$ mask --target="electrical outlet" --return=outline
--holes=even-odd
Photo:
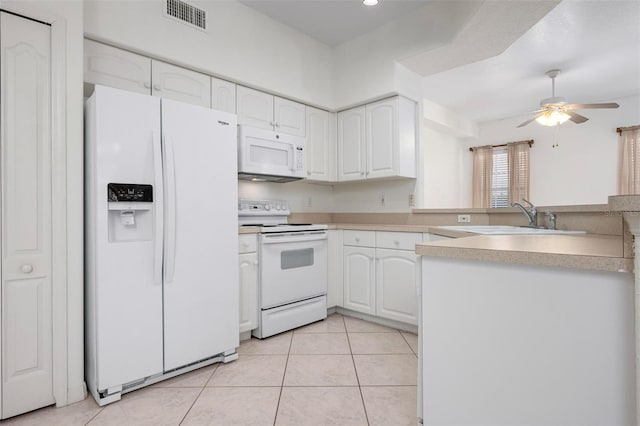
[[[385,206],[385,197],[383,193],[381,196],[380,194],[379,203],[380,201],[380,206]]]
[[[414,194],[409,194],[408,203],[410,207],[415,207],[415,198]]]
[[[458,215],[457,218],[457,222],[460,223],[470,223],[471,221],[471,215]]]

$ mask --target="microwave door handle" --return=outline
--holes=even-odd
[[[289,163],[291,172],[295,172],[294,150],[294,146],[292,144],[289,148]]]

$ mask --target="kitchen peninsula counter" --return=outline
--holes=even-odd
[[[424,256],[441,257],[456,259],[487,261],[540,266],[551,266],[589,270],[612,271],[633,271],[633,259],[623,257],[623,237],[615,236],[592,234],[581,235],[480,235],[421,244],[416,245],[416,254]]]

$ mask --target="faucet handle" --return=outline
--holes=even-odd
[[[524,198],[522,198],[522,201],[526,203],[531,208],[535,208],[535,207],[531,202]]]
[[[545,213],[548,219],[548,223],[547,228],[555,230],[557,225],[556,222],[557,215],[553,212],[549,210],[550,211],[546,211]]]

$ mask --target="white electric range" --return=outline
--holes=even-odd
[[[238,222],[244,226],[259,226],[258,245],[259,275],[259,313],[258,328],[252,332],[255,337],[264,338],[307,324],[326,318],[327,314],[326,301],[328,275],[327,266],[328,236],[327,225],[303,224],[288,224],[288,217],[290,213],[288,203],[283,200],[252,200],[240,199],[238,205]]]

